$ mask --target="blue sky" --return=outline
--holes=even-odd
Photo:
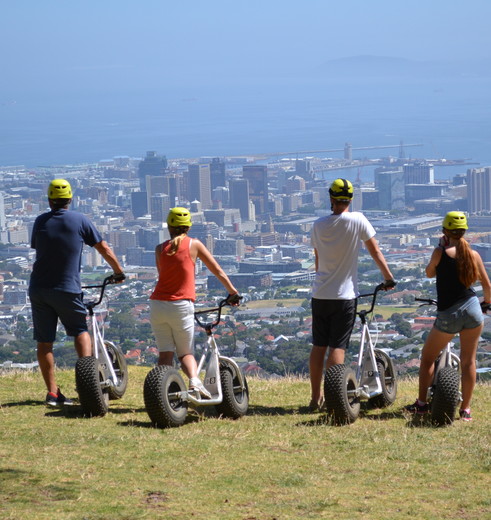
[[[490,58],[491,34],[488,25],[491,18],[491,1],[477,0],[464,3],[453,0],[440,0],[405,2],[394,0],[350,0],[332,2],[328,0],[247,0],[189,0],[185,1],[147,0],[134,1],[122,0],[19,0],[2,3],[0,22],[1,70],[0,91],[29,90],[98,85],[105,87],[137,88],[139,84],[159,84],[193,78],[198,82],[229,76],[274,76],[293,69],[311,71],[331,59],[360,55],[393,56],[417,60],[465,61]]]

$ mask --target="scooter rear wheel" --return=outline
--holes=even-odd
[[[351,424],[358,418],[360,410],[360,401],[358,397],[349,394],[348,392],[354,392],[358,386],[355,373],[352,369],[343,364],[338,364],[330,367],[325,373],[324,386],[324,391],[326,410],[329,415],[331,415],[335,424],[340,425]]]
[[[460,376],[458,371],[454,368],[450,366],[445,366],[439,371],[431,403],[431,420],[434,425],[439,426],[449,425],[453,423],[455,417],[456,409],[459,403],[460,397],[460,393],[459,389],[460,383]]]
[[[181,426],[185,421],[187,414],[187,402],[178,394],[188,391],[183,379],[177,370],[169,366],[163,365],[154,367],[147,375],[144,384],[144,401],[146,410],[153,424],[160,428],[164,428]]]
[[[109,395],[106,389],[103,390],[102,384],[105,380],[105,373],[98,359],[93,356],[87,356],[78,359],[75,368],[76,387],[79,397],[80,403],[85,414],[89,416],[104,416],[108,411]]]
[[[236,369],[228,366],[220,365],[220,374],[223,397],[222,403],[216,405],[217,412],[224,417],[235,419],[237,419],[243,416],[247,413],[249,402],[249,392],[247,382],[243,375],[245,388],[242,388],[239,377],[236,373]]]

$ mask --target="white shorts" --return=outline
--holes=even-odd
[[[193,353],[194,335],[194,305],[192,301],[188,300],[167,301],[155,300],[150,300],[150,319],[152,330],[155,336],[157,345],[159,352],[176,352],[178,358]]]

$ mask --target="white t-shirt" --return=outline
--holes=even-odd
[[[357,285],[358,255],[361,244],[374,236],[375,232],[374,228],[363,214],[358,212],[344,212],[338,215],[331,215],[318,219],[313,226],[311,236],[311,244],[317,250],[318,262],[318,268],[313,286],[312,297],[319,299],[349,300],[356,298],[359,294]]]

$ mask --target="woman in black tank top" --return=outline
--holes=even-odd
[[[476,380],[476,351],[483,325],[483,319],[476,294],[471,286],[477,281],[481,281],[484,298],[483,303],[491,302],[491,284],[482,260],[478,253],[472,249],[464,238],[465,232],[468,228],[465,213],[454,211],[448,213],[443,222],[443,235],[434,251],[426,268],[426,275],[431,278],[436,277],[438,306],[437,319],[426,340],[422,353],[419,375],[419,396],[415,403],[406,407],[408,411],[415,413],[424,413],[429,410],[426,400],[427,390],[431,383],[434,369],[434,362],[439,354],[458,332],[461,349],[460,353],[462,376],[462,401],[459,416],[465,420],[471,420],[470,404]]]

